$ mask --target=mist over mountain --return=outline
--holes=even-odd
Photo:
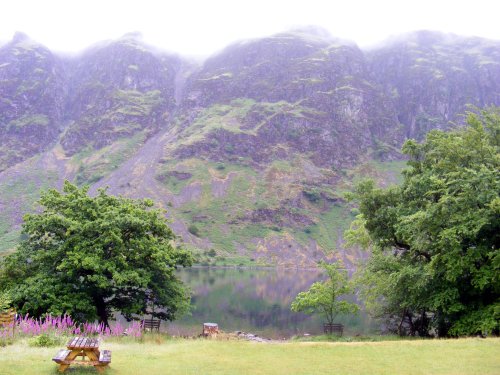
[[[445,129],[460,123],[469,104],[477,106],[500,105],[500,42],[421,31],[398,37],[365,52],[351,42],[339,40],[318,29],[305,28],[233,44],[197,65],[178,55],[160,52],[144,44],[135,33],[116,40],[97,45],[74,57],[58,56],[21,33],[0,48],[0,240],[7,251],[17,242],[22,213],[31,210],[40,188],[60,185],[64,179],[91,185],[91,191],[107,185],[110,192],[139,198],[151,197],[167,210],[175,231],[197,254],[200,262],[252,263],[312,266],[317,260],[341,257],[348,265],[363,254],[343,248],[342,233],[354,215],[342,196],[359,177],[370,176],[385,184],[397,181],[403,163],[398,149],[407,138],[421,139],[430,129]],[[216,257],[206,255],[215,248]]]

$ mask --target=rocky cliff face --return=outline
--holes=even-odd
[[[467,111],[467,105],[482,107],[500,103],[500,46],[499,42],[475,38],[466,38],[426,31],[420,31],[403,36],[388,42],[385,46],[368,52],[367,57],[373,75],[384,89],[384,91],[394,102],[399,122],[404,126],[405,137],[421,139],[431,128],[446,128],[460,121],[459,115]]]
[[[343,194],[359,177],[370,176],[382,183],[396,182],[403,163],[398,150],[406,137],[422,138],[429,129],[450,127],[453,122],[459,123],[467,105],[500,105],[500,42],[423,32],[408,34],[367,52],[317,30],[297,30],[259,39],[235,43],[197,67],[174,55],[156,51],[132,35],[96,46],[76,57],[61,59],[21,34],[0,50],[0,172],[0,224],[0,242],[14,243],[22,212],[18,200],[34,201],[38,188],[60,183],[66,178],[96,188],[109,185],[110,193],[152,198],[168,210],[175,231],[196,251],[201,263],[311,265],[321,259],[343,258],[347,265],[362,255],[351,249],[343,249],[342,233],[353,217],[352,208],[343,201]],[[13,186],[20,186],[25,185],[21,198],[11,199]]]
[[[46,48],[31,40],[25,35],[17,33],[11,42],[0,48],[0,171],[44,150],[54,142],[60,130],[62,121],[64,99],[66,95],[65,76],[64,68],[60,60],[56,57]]]
[[[224,127],[218,127],[207,135],[202,142],[179,150],[179,155],[183,157],[202,154],[213,160],[231,159],[235,156],[249,157],[257,162],[286,157],[296,152],[310,153],[315,165],[336,168],[353,165],[367,149],[380,156],[394,157],[393,149],[401,143],[402,136],[392,103],[370,74],[363,52],[357,46],[332,39],[297,32],[279,34],[268,38],[238,43],[207,60],[201,69],[192,75],[189,81],[184,105],[191,115],[186,125],[188,130],[212,111],[220,113],[224,106],[240,108],[232,123]]]
[[[181,61],[177,56],[157,53],[143,45],[137,36],[132,34],[115,41],[91,48],[78,58],[71,62],[71,72],[69,82],[69,93],[65,107],[66,115],[71,124],[62,138],[61,143],[66,151],[71,154],[87,146],[98,149],[110,144],[120,138],[129,137],[145,128],[150,135],[172,120],[172,114],[175,108],[175,80]]]

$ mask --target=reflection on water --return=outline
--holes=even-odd
[[[290,312],[290,304],[299,292],[307,290],[313,282],[323,279],[322,272],[311,270],[207,268],[193,268],[179,271],[179,276],[192,289],[193,295],[192,300],[193,310],[191,315],[168,325],[169,333],[175,335],[191,335],[201,333],[202,322],[214,322],[219,324],[220,329],[226,332],[241,330],[258,334],[266,337],[279,338],[306,333],[317,334],[321,333],[323,320],[319,317],[313,317],[299,313]],[[373,330],[373,324],[365,314],[361,313],[355,316],[339,316],[336,321],[345,325],[345,329],[348,334],[366,333]]]

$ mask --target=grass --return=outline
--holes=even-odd
[[[201,196],[196,200],[185,204],[177,210],[176,216],[183,218],[185,222],[198,228],[200,237],[208,237],[217,248],[229,254],[235,252],[235,243],[243,243],[250,245],[251,238],[260,237],[265,237],[269,230],[260,225],[249,223],[244,223],[231,224],[238,216],[253,209],[255,204],[255,191],[258,179],[257,173],[247,166],[228,163],[221,164],[208,162],[196,159],[189,159],[179,163],[168,163],[164,164],[158,176],[170,191],[177,195],[188,185],[195,182],[201,184]],[[232,177],[224,196],[220,197],[213,196],[212,185],[213,180],[224,180],[229,178],[230,173]],[[168,174],[173,171],[188,172],[192,177],[184,180],[180,180]],[[243,260],[237,258],[223,264],[241,264]],[[226,224],[232,228],[229,233],[222,229]],[[265,204],[270,204],[268,198]]]
[[[294,233],[295,237],[300,241],[305,244],[310,238],[314,238],[325,252],[333,251],[338,245],[339,238],[346,229],[348,229],[351,222],[354,218],[346,208],[347,207],[343,206],[333,206],[327,211],[318,215],[317,214],[318,222],[301,230],[295,230]]]
[[[30,115],[24,115],[10,122],[7,126],[7,130],[14,129],[18,131],[24,128],[29,127],[39,127],[44,128],[49,125],[50,121],[47,115],[43,114],[32,114]]]
[[[205,265],[256,265],[249,257],[256,248],[258,239],[286,240],[290,236],[299,243],[307,246],[313,238],[326,254],[338,246],[343,231],[348,228],[353,218],[349,208],[342,201],[332,202],[341,196],[331,184],[320,180],[329,172],[322,170],[316,173],[321,182],[314,186],[310,186],[311,179],[307,177],[308,168],[313,168],[300,157],[293,160],[274,160],[265,169],[259,170],[244,164],[230,163],[217,163],[193,158],[180,161],[164,161],[157,171],[157,177],[167,189],[175,195],[183,194],[183,190],[191,185],[198,193],[194,199],[170,210],[175,217],[180,218],[189,226],[195,226],[197,230],[196,236],[209,239],[213,246],[224,259],[212,259],[196,252],[198,263]],[[305,225],[286,222],[288,214],[309,218],[311,224]],[[214,182],[227,180],[227,185],[223,195],[215,195]],[[302,207],[288,203],[302,194],[305,196]],[[262,212],[262,217],[252,219],[252,213]],[[246,254],[242,254],[237,248],[246,248]],[[180,178],[176,177],[176,173],[185,175]]]
[[[114,112],[134,116],[146,116],[150,115],[154,108],[158,106],[162,103],[161,92],[158,90],[154,90],[146,92],[142,92],[131,90],[117,90],[114,94],[114,99],[118,101],[118,104],[114,107]],[[112,116],[112,113],[106,114]]]
[[[0,212],[0,256],[12,251],[19,241],[20,226],[15,224],[15,217],[20,214],[31,212],[35,210],[36,202],[40,196],[40,191],[53,187],[57,179],[56,172],[49,170],[40,170],[37,166],[38,157],[34,157],[27,165],[24,171],[12,178],[4,184],[0,184],[0,207],[3,202],[3,208]]]
[[[76,154],[72,158],[72,164],[78,166],[77,173],[75,177],[75,181],[80,187],[84,184],[91,184],[98,181],[120,166],[126,160],[132,156],[143,143],[145,139],[145,132],[140,132],[128,138],[122,138],[110,145],[99,150],[93,150],[89,148],[83,150]]]
[[[371,374],[451,374],[455,375],[470,374],[497,374],[500,367],[500,338],[488,339],[424,340],[340,343],[288,342],[284,343],[268,344],[238,341],[182,340],[171,339],[165,340],[160,337],[154,341],[145,343],[116,340],[102,343],[100,347],[113,350],[112,363],[106,373],[110,375],[145,374],[273,374]],[[57,374],[56,365],[50,360],[56,353],[58,348],[33,348],[22,342],[0,349],[0,373],[4,375],[14,375],[33,374],[36,368],[36,374]],[[74,368],[69,372],[73,374],[95,374],[95,370],[91,368]]]
[[[10,229],[3,230],[4,235],[0,235],[0,257],[4,255],[8,255],[9,253],[13,252],[15,248],[19,242],[21,233],[20,230]],[[6,222],[1,222],[0,227],[4,227]]]
[[[402,172],[407,166],[405,160],[397,161],[389,161],[383,162],[372,160],[358,164],[353,168],[344,170],[343,174],[345,178],[343,182],[337,187],[338,194],[342,194],[346,192],[351,191],[356,184],[365,179],[373,179],[379,187],[387,187],[388,185],[401,184],[403,180]]]
[[[205,138],[207,134],[214,130],[223,129],[235,133],[248,132],[241,129],[242,121],[249,111],[254,106],[255,100],[245,98],[233,100],[229,105],[217,104],[203,110],[198,116],[194,122],[185,129],[180,144],[192,144]]]
[[[211,132],[222,129],[232,133],[243,133],[251,135],[256,135],[259,129],[266,124],[275,116],[284,114],[298,118],[321,115],[322,113],[308,107],[301,106],[300,102],[290,103],[285,101],[273,102],[274,103],[266,102],[257,103],[253,99],[243,98],[231,100],[230,104],[217,104],[207,108],[200,112],[195,120],[188,127],[184,129],[178,145],[191,145],[199,141],[206,139]],[[245,119],[249,112],[258,112],[262,120],[256,123],[249,122]],[[213,80],[220,77],[219,76],[206,79],[205,80]]]
[[[35,202],[39,199],[41,191],[54,187],[57,180],[57,173],[54,169],[46,170],[41,170],[37,163],[40,157],[36,156],[29,161],[23,171],[7,182],[0,185],[0,206],[4,206],[0,213],[0,257],[12,251],[19,241],[20,225],[16,225],[15,218],[36,210]],[[91,184],[99,180],[117,168],[126,160],[132,156],[143,143],[146,136],[144,132],[140,132],[128,138],[121,138],[110,145],[99,150],[86,149],[74,155],[70,162],[73,168],[77,171],[75,178],[77,185]]]

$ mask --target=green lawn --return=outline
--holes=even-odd
[[[348,343],[322,343],[292,342],[271,344],[236,341],[184,340],[166,340],[160,337],[157,342],[151,341],[146,344],[115,341],[102,343],[101,348],[113,350],[112,363],[107,375],[146,374],[193,374],[197,375],[212,374],[287,374],[434,374],[500,374],[500,339],[415,340],[411,341],[358,342]],[[19,374],[57,374],[56,365],[50,360],[59,348],[32,348],[21,342],[0,349],[0,375]],[[86,374],[97,373],[92,367],[69,371],[70,374]]]

